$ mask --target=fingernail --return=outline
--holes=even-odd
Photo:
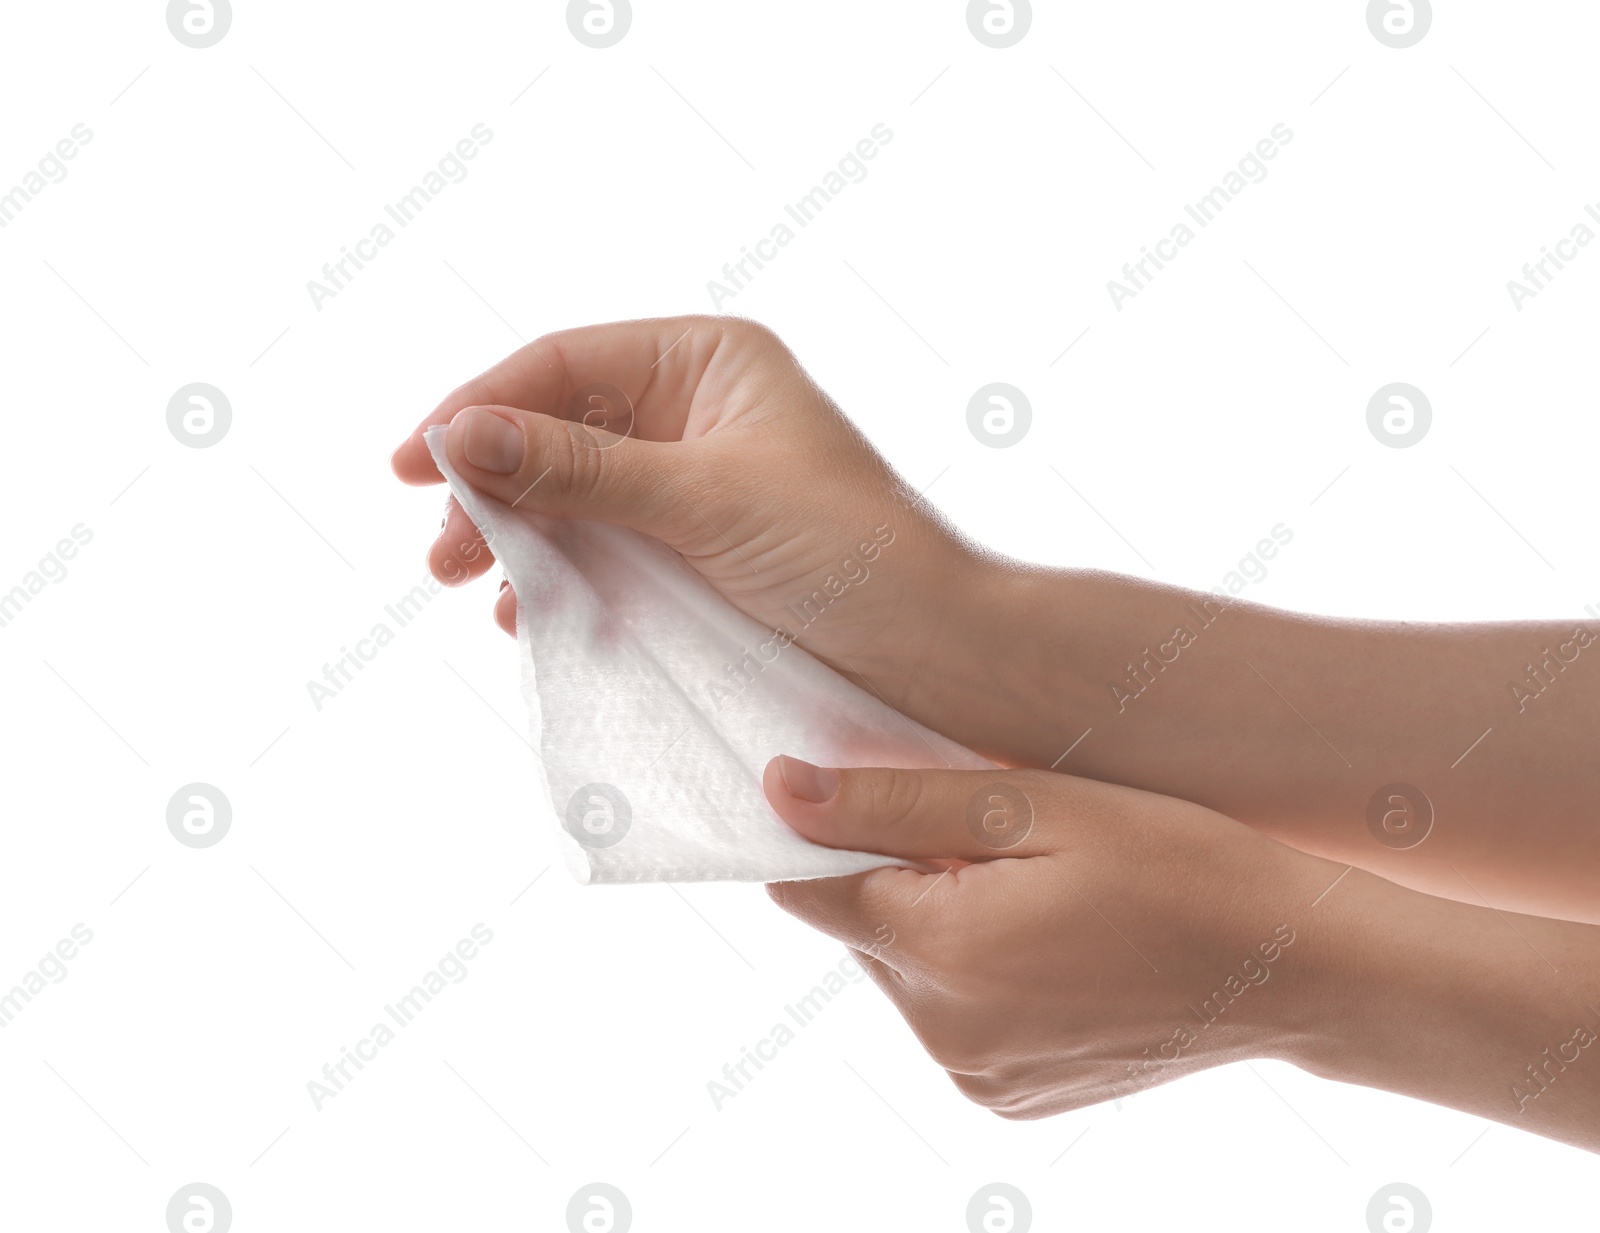
[[[486,409],[472,409],[467,412],[467,421],[464,439],[464,451],[468,462],[481,470],[495,474],[506,475],[515,473],[522,464],[525,443],[521,429],[504,418]]]
[[[509,579],[503,578],[499,585],[499,590],[504,591],[509,585],[510,587]]]
[[[780,776],[788,793],[797,799],[812,803],[824,803],[833,797],[837,790],[839,781],[837,772],[831,769],[818,767],[799,759],[784,755],[779,758]]]

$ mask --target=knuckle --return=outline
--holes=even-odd
[[[970,1101],[984,1107],[992,1107],[997,1096],[993,1085],[982,1077],[958,1070],[947,1070],[948,1076],[960,1093]],[[939,1058],[934,1060],[943,1066]]]
[[[798,882],[776,882],[766,884],[767,894],[776,905],[784,911],[802,919],[807,919],[814,906],[814,892],[808,892],[806,884]]]
[[[994,936],[974,926],[974,905],[955,875],[922,875],[923,884],[911,898],[915,900],[915,910],[901,910],[896,919],[895,948],[907,962],[915,966],[927,988],[943,997],[967,1000],[987,995],[984,974],[993,969],[996,959]],[[936,877],[938,885],[928,885]]]
[[[558,420],[550,420],[544,425],[547,430],[530,459],[523,482],[547,487],[552,494],[575,501],[582,501],[594,495],[600,484],[601,451],[590,446],[585,440],[586,430],[581,426]]]
[[[570,373],[570,358],[569,345],[583,333],[582,326],[544,333],[537,337],[522,350],[528,357],[530,367],[536,362],[541,368],[548,364],[558,365],[558,372]]]
[[[982,1074],[974,1074],[952,1071],[949,1076],[957,1089],[971,1102],[1005,1120],[1012,1121],[1032,1120],[1042,1116],[1029,1091],[1009,1081]]]
[[[748,344],[769,345],[778,341],[778,335],[769,327],[760,321],[744,317],[737,317],[729,319],[708,318],[708,320],[717,322],[734,340]]]
[[[917,772],[889,768],[870,777],[866,804],[880,830],[891,833],[904,831],[916,819],[923,797],[922,778]]]
[[[927,1051],[936,1063],[954,1075],[958,1074],[976,1084],[992,1087],[994,1082],[987,1075],[994,1061],[993,1051],[981,1037],[973,1034],[953,1031],[945,1028],[923,1040]]]

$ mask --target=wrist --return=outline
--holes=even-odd
[[[1396,910],[1384,893],[1388,884],[1353,867],[1342,873],[1332,862],[1320,862],[1325,888],[1302,893],[1302,906],[1295,911],[1301,943],[1295,969],[1294,993],[1279,1029],[1279,1045],[1274,1055],[1324,1079],[1354,1082],[1359,1059],[1369,1053],[1373,1019],[1394,994],[1397,981],[1387,969],[1391,958],[1384,947],[1374,949],[1373,940]]]
[[[1155,635],[1171,631],[1210,598],[1101,571],[1044,568],[969,550],[940,611],[940,660],[931,666],[927,686],[930,710],[961,731],[934,725],[974,749],[1007,764],[1057,770],[1167,791],[1171,788],[1146,782],[1149,768],[1107,754],[1106,735],[1089,736],[1091,729],[1120,730],[1119,718],[1146,671],[1154,674],[1179,653]]]
[[[1534,990],[1549,967],[1536,948],[1497,912],[1417,892],[1353,868],[1312,913],[1325,918],[1307,927],[1307,936],[1321,939],[1314,953],[1301,1028],[1286,1059],[1321,1077],[1436,1099],[1439,1085],[1458,1085],[1461,1073],[1481,1068],[1485,1072],[1473,1081],[1478,1099],[1493,1104],[1517,1071],[1510,1061],[1524,1054],[1558,1018]]]
[[[919,718],[963,744],[1004,764],[1048,768],[1082,732],[1072,714],[1083,709],[1073,694],[1066,623],[1058,617],[1069,579],[1062,573],[1029,566],[962,546],[958,562],[944,566],[930,651],[912,687]]]
[[[1353,869],[1315,910],[1334,907],[1325,918],[1315,917],[1304,932],[1316,949],[1299,1015],[1277,1056],[1323,1078],[1362,1085],[1443,1105],[1600,1152],[1600,942],[1600,927],[1504,912],[1425,895]]]

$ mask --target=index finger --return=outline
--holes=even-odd
[[[914,869],[888,867],[841,877],[769,883],[766,888],[769,896],[778,906],[816,930],[903,973],[908,960],[894,948],[905,916],[928,888],[945,874],[925,874]]]
[[[600,381],[619,388],[629,400],[634,416],[630,434],[645,440],[666,441],[683,439],[693,409],[696,392],[731,321],[709,316],[684,316],[603,324],[561,331],[533,341],[450,393],[408,436],[394,453],[391,463],[398,477],[411,485],[443,482],[423,439],[425,429],[450,422],[459,411],[476,405],[499,405],[566,418],[570,399],[586,385]]]

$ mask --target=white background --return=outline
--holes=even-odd
[[[597,1179],[624,1189],[638,1229],[964,1229],[967,1198],[994,1180],[1022,1187],[1040,1228],[1365,1229],[1368,1197],[1395,1180],[1422,1187],[1441,1230],[1554,1228],[1597,1192],[1594,1158],[1505,1127],[1266,1063],[1233,1067],[1041,1123],[1009,1124],[963,1101],[871,984],[853,985],[720,1112],[705,1086],[842,957],[749,886],[578,888],[561,867],[525,745],[513,645],[488,619],[497,576],[439,598],[320,712],[305,687],[421,579],[443,498],[393,481],[388,453],[448,389],[543,331],[596,321],[712,309],[706,286],[881,121],[894,141],[727,309],[770,323],[898,468],[973,535],[1014,555],[1211,587],[1279,521],[1295,535],[1250,597],[1303,610],[1411,618],[1572,617],[1600,601],[1591,538],[1597,247],[1516,311],[1505,286],[1600,201],[1592,93],[1594,5],[1450,3],[1416,47],[1393,51],[1369,34],[1362,3],[1043,5],[1017,46],[993,51],[969,34],[961,3],[637,3],[630,32],[605,51],[577,42],[558,3],[336,4],[238,3],[226,38],[200,51],[173,38],[159,2],[7,6],[0,49],[0,193],[82,122],[94,139],[0,234],[7,454],[0,592],[20,583],[77,523],[94,538],[0,634],[7,723],[0,988],[15,982],[80,921],[95,938],[0,1035],[7,1223],[23,1229],[160,1229],[173,1191],[204,1180],[229,1195],[236,1229],[564,1228],[568,1196]],[[305,1086],[479,921],[495,940],[343,1093],[316,1111]],[[1116,310],[1105,286],[1280,122],[1294,141],[1143,293]],[[319,312],[305,287],[480,122],[494,139],[418,220]],[[233,804],[232,830],[213,848],[182,847],[166,829],[167,799],[194,780],[217,785]],[[991,450],[967,431],[967,398],[992,380],[1024,389],[1035,417],[1023,442]],[[1393,380],[1425,390],[1435,421],[1418,446],[1388,449],[1366,427],[1367,398]],[[167,399],[192,381],[224,390],[234,418],[220,444],[193,450],[167,430]]]

